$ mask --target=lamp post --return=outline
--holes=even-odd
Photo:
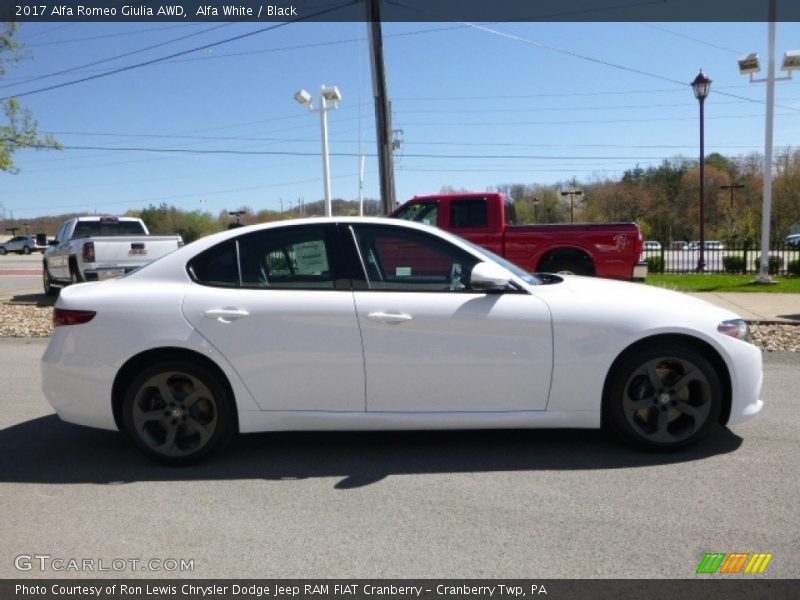
[[[577,195],[579,196],[583,194],[582,190],[575,189],[572,185],[569,190],[560,192],[562,197],[569,196],[570,200],[570,223],[574,223],[574,196]]]
[[[538,211],[539,199],[534,197],[533,199],[534,213],[534,219],[535,223],[538,223]]]
[[[754,74],[760,72],[760,61],[757,53],[753,53],[738,59],[740,74],[749,75],[750,83],[758,83],[765,82],[767,90],[766,99],[765,150],[763,187],[760,266],[757,283],[775,283],[769,274],[769,250],[770,234],[773,152],[774,107],[775,82],[792,79],[792,71],[800,69],[800,52],[795,50],[786,52],[783,59],[782,70],[788,72],[788,76],[776,77],[775,52],[777,11],[776,0],[770,0],[769,9],[768,46],[768,72],[766,78],[758,79],[753,78]]]
[[[700,116],[700,180],[699,184],[700,190],[700,219],[699,240],[700,244],[698,261],[696,270],[701,273],[705,267],[704,253],[705,235],[704,166],[705,166],[704,149],[704,102],[710,91],[710,86],[712,82],[701,70],[691,85],[695,96],[699,100]]]
[[[314,108],[311,95],[305,90],[301,90],[294,95],[294,99],[300,104],[308,107],[309,111],[315,111],[320,113],[321,119],[322,152],[325,208],[325,215],[329,217],[332,216],[332,210],[331,189],[327,113],[330,109],[327,103],[331,102],[334,109],[338,108],[338,103],[343,98],[337,86],[329,87],[322,85],[320,95],[320,103],[319,108]]]

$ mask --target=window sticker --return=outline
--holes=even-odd
[[[294,245],[294,258],[297,269],[297,273],[305,275],[320,274],[329,270],[327,258],[325,250],[325,244],[323,240],[317,240]]]

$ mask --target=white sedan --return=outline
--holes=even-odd
[[[400,220],[335,218],[292,221],[240,228],[203,238],[121,279],[70,286],[62,291],[54,310],[54,333],[42,360],[43,390],[61,418],[68,422],[125,432],[148,456],[171,464],[195,461],[239,432],[291,430],[375,430],[482,428],[609,428],[630,443],[667,451],[700,440],[715,424],[734,425],[761,411],[762,353],[750,343],[748,325],[734,314],[689,296],[637,284],[574,276],[532,275],[460,238],[427,226]]]

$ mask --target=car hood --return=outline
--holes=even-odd
[[[698,327],[707,330],[724,320],[740,318],[737,314],[687,294],[643,284],[579,276],[563,276],[563,283],[543,286],[532,286],[532,292],[548,304],[555,320],[559,319],[601,321],[640,328],[667,329]]]

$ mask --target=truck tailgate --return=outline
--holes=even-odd
[[[111,236],[90,238],[94,243],[95,259],[94,263],[98,268],[109,267],[121,267],[127,269],[147,264],[177,249],[179,240],[179,236]]]

